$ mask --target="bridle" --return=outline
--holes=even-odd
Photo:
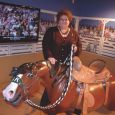
[[[25,93],[24,94],[24,97],[28,99],[28,93],[29,91],[28,90],[36,81],[38,77],[36,76],[34,76],[34,80],[31,84],[27,85],[24,84],[23,81],[19,76],[25,76],[24,74],[18,74],[18,75],[13,78],[12,78],[11,82],[13,82],[17,84],[18,84],[19,88],[20,86],[21,92]],[[25,75],[28,77],[30,77],[30,75],[29,73],[28,75]],[[30,79],[31,79],[32,78],[30,78]]]

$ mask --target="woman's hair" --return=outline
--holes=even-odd
[[[62,15],[66,15],[68,18],[70,22],[71,22],[71,21],[73,17],[72,12],[70,10],[66,9],[61,9],[57,14],[57,22],[59,22],[60,18]]]

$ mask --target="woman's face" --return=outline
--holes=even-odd
[[[66,15],[62,15],[59,20],[58,25],[60,28],[65,29],[63,28],[68,28],[68,27],[70,23],[70,22],[67,16]]]

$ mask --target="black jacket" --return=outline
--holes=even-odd
[[[46,60],[50,57],[53,57],[59,61],[63,62],[70,53],[71,49],[71,45],[74,44],[76,45],[78,49],[76,53],[74,54],[77,56],[81,53],[82,47],[80,40],[76,31],[72,28],[70,28],[70,31],[67,37],[62,37],[57,27],[50,27],[46,32],[43,39],[42,45],[44,57]]]

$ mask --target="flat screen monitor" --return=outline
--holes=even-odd
[[[40,13],[40,9],[38,8],[29,7],[29,6],[18,5],[0,2],[0,43],[5,43],[22,42],[36,42],[38,41],[39,33],[39,29]]]

